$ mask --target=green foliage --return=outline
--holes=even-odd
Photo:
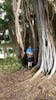
[[[5,32],[6,28],[7,29],[11,31],[11,33],[9,32],[10,35],[5,37],[6,44],[10,42],[11,44],[12,40],[12,35],[11,37],[12,31],[12,27],[14,27],[13,24],[14,26],[14,17],[12,9],[11,1],[9,0],[4,0],[6,1],[2,4],[0,4],[0,10],[2,14],[4,11],[5,14],[3,20],[1,17],[0,20],[0,30],[4,32]],[[14,29],[15,28],[13,28],[13,29]]]
[[[0,4],[0,11],[2,8],[3,12],[7,12],[6,13],[4,17],[4,19],[0,18],[0,29],[4,30],[9,28],[9,24],[12,20],[13,23],[13,13],[11,5],[9,1],[6,2],[2,3],[4,4]]]
[[[9,49],[8,52],[9,54],[13,53],[13,49]]]
[[[0,47],[0,49],[0,54],[2,51]]]
[[[10,38],[8,34],[5,38],[5,41],[10,41]]]
[[[7,27],[7,22],[4,22],[6,21],[0,18],[0,29],[2,30],[3,28],[3,30],[7,28],[8,26]]]
[[[0,71],[5,72],[14,72],[20,70],[22,68],[22,64],[21,60],[17,60],[16,58],[10,57],[11,58],[2,59],[4,60],[0,59]]]
[[[12,18],[12,8],[10,2],[5,2],[3,5],[3,10],[6,11],[5,20],[7,17],[10,21]]]
[[[19,1],[17,0],[16,0],[17,2]]]

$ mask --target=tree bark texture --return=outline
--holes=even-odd
[[[15,20],[15,29],[16,33],[17,41],[20,46],[20,47],[22,50],[23,53],[24,51],[24,47],[22,37],[20,30],[19,20],[18,15],[20,9],[21,1],[22,0],[15,1],[17,0],[13,0],[12,4],[14,5],[12,5],[14,14]]]
[[[52,29],[51,29],[49,17],[48,12],[48,4],[46,0],[35,0],[36,15],[36,19],[38,32],[39,42],[39,55],[38,60],[39,62],[38,63],[40,64],[40,68],[38,72],[33,76],[35,78],[38,74],[39,76],[39,74],[41,71],[46,73],[46,74],[50,72],[51,72],[49,78],[53,75],[56,70],[56,54],[55,47],[52,35]]]

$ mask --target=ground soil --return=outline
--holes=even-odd
[[[0,71],[0,100],[56,100],[56,74],[49,80],[47,80],[47,76],[45,76],[41,73],[36,79],[32,80],[31,79],[32,75],[31,71],[24,68],[25,69],[22,69],[19,71],[12,73],[1,73]]]

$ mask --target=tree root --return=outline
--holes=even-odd
[[[32,80],[33,80],[42,72],[42,68],[40,68],[31,79]]]

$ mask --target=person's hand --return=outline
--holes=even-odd
[[[22,52],[21,54],[21,58],[23,58],[25,54],[25,52]]]

